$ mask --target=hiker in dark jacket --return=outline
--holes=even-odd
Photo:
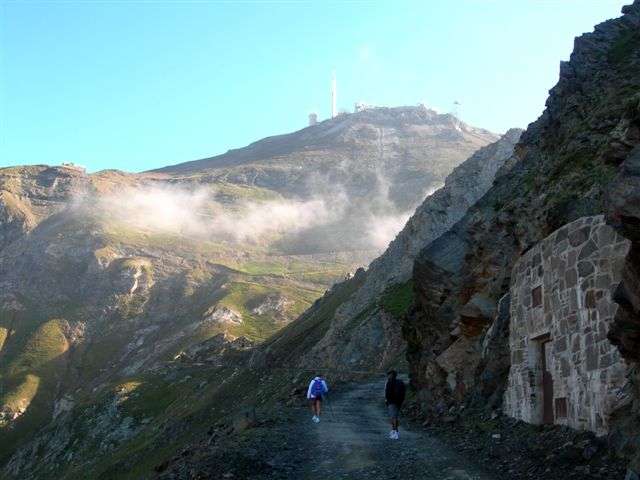
[[[390,439],[399,440],[399,435],[398,431],[399,421],[398,419],[400,410],[405,398],[405,385],[403,381],[397,378],[397,373],[394,369],[387,373],[387,381],[385,387],[385,398],[391,425],[391,430],[389,436]]]

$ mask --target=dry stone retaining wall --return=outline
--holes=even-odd
[[[544,395],[552,396],[553,422],[602,434],[607,432],[609,415],[619,402],[618,394],[625,383],[626,368],[617,350],[607,339],[607,333],[617,307],[612,300],[612,294],[619,282],[624,259],[629,249],[629,242],[604,223],[603,216],[581,218],[560,228],[523,255],[514,266],[511,285],[510,338],[511,367],[504,402],[504,410],[507,415],[532,423],[544,423]],[[553,389],[543,388],[543,369],[549,372]],[[544,355],[544,342],[548,353]]]

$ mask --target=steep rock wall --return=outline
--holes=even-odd
[[[577,38],[571,60],[561,64],[559,82],[550,92],[545,113],[524,132],[514,154],[501,169],[492,188],[452,229],[421,251],[415,262],[413,279],[417,296],[415,312],[406,320],[403,330],[407,339],[412,382],[417,388],[426,410],[458,402],[477,401],[491,408],[500,406],[500,399],[492,393],[504,389],[509,362],[508,357],[501,363],[491,362],[482,350],[488,333],[501,329],[491,328],[499,316],[498,301],[508,291],[512,268],[521,254],[563,225],[583,216],[601,214],[605,208],[605,197],[622,162],[640,141],[640,114],[638,93],[640,89],[640,1],[624,8],[622,17],[599,24],[593,32]],[[491,338],[494,350],[504,351],[507,336]],[[487,378],[493,378],[488,389]]]
[[[402,364],[406,346],[401,333],[402,324],[401,319],[411,302],[411,286],[410,281],[413,262],[420,249],[450,228],[490,187],[497,171],[511,155],[521,133],[519,129],[511,129],[496,142],[480,149],[451,173],[447,178],[443,187],[427,197],[382,256],[373,261],[366,272],[360,272],[360,286],[337,309],[326,333],[310,350],[303,359],[304,364],[354,369],[371,368],[380,369],[392,364],[397,365]],[[319,301],[323,303],[334,302],[335,293],[331,293]]]
[[[619,305],[608,337],[632,368],[625,393],[631,397],[631,402],[619,412],[615,419],[614,440],[619,450],[625,452],[631,459],[630,467],[637,476],[640,471],[640,438],[636,435],[640,428],[640,371],[638,363],[640,359],[640,147],[636,147],[624,161],[608,195],[607,214],[607,222],[617,229],[619,233],[631,241],[631,247],[623,267],[622,280],[614,295],[614,299]]]

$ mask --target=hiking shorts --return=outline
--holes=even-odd
[[[323,398],[322,396],[313,397],[313,396],[309,398],[309,401],[313,403],[313,402],[318,401],[322,402]]]
[[[395,404],[390,403],[389,405],[388,403],[388,414],[391,419],[398,419],[400,410],[399,406]]]

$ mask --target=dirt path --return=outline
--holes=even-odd
[[[405,423],[400,428],[400,440],[394,441],[388,438],[389,431],[384,404],[381,399],[384,381],[347,386],[343,392],[338,392],[324,404],[323,420],[318,424],[311,423],[311,414],[301,410],[292,423],[273,432],[281,439],[287,438],[284,448],[275,453],[271,463],[276,468],[286,466],[289,478],[304,479],[356,479],[449,480],[459,479],[492,480],[492,476],[486,474],[437,440],[423,432],[419,433]]]
[[[316,480],[461,480],[548,479],[623,478],[626,467],[624,460],[614,460],[605,445],[583,432],[574,432],[559,427],[542,431],[537,427],[501,417],[491,421],[491,432],[499,434],[499,440],[487,440],[488,430],[469,430],[464,423],[441,423],[426,429],[401,418],[400,441],[388,439],[389,428],[383,398],[384,380],[365,383],[343,385],[332,392],[319,424],[312,423],[310,410],[301,403],[296,406],[281,404],[277,407],[259,412],[255,425],[235,431],[227,426],[220,427],[209,439],[182,452],[161,469],[156,479],[167,480]],[[583,456],[587,448],[595,449],[598,454],[590,459]]]

